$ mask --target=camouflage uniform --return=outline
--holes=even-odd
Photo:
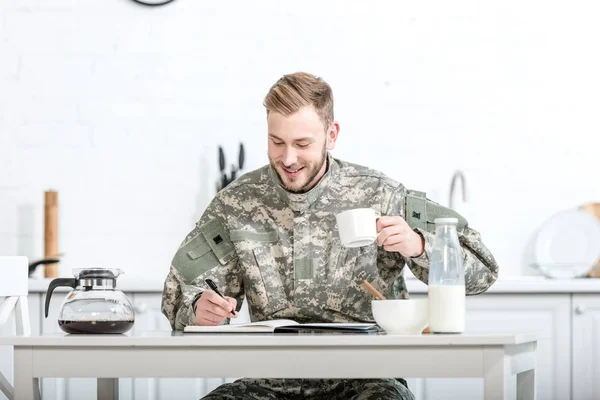
[[[407,387],[405,381],[401,382],[394,379],[241,379],[229,384],[222,385],[203,398],[204,400],[245,399],[276,400],[280,399],[293,400],[307,399],[318,400],[345,400],[349,399],[362,400],[386,400],[390,399],[414,400],[414,396]]]
[[[434,237],[433,216],[455,216],[459,218],[459,238],[463,251],[467,295],[482,293],[497,279],[498,267],[492,255],[482,242],[479,233],[471,228],[461,216],[426,199],[424,193],[411,191],[378,171],[336,159],[329,155],[327,172],[314,188],[303,194],[289,193],[282,185],[275,171],[268,165],[244,175],[219,192],[176,252],[163,291],[162,310],[176,330],[195,324],[194,305],[204,289],[204,279],[212,278],[224,295],[235,298],[239,307],[246,296],[252,321],[286,318],[302,323],[317,322],[373,322],[370,304],[371,296],[364,291],[358,281],[365,279],[390,298],[408,298],[402,270],[406,264],[418,279],[427,284],[429,259]],[[425,250],[421,256],[408,259],[397,252],[388,252],[374,244],[358,248],[346,248],[341,246],[334,216],[344,210],[369,206],[379,215],[401,216],[425,238]],[[266,389],[284,388],[271,393],[293,393],[301,388],[305,391],[339,388],[335,380],[260,380],[260,385]],[[218,388],[219,393],[233,393],[234,398],[240,398],[239,388],[251,386],[257,380],[246,380]],[[401,393],[403,386],[394,381],[380,380],[382,391],[394,390],[400,393],[388,398],[410,398],[410,392]],[[267,394],[249,398],[275,398]],[[352,387],[351,381],[345,380],[345,387]]]

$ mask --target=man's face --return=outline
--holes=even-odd
[[[274,112],[270,112],[267,117],[268,131],[268,156],[271,165],[277,173],[283,185],[288,191],[296,193],[303,193],[313,188],[319,181],[326,171],[327,151],[333,149],[340,126],[335,122],[329,127],[325,128],[318,115],[312,106],[302,107],[298,112],[288,116]]]

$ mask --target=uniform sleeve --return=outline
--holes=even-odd
[[[497,280],[499,267],[493,255],[483,242],[480,233],[471,227],[467,223],[464,228],[458,231],[458,236],[461,247],[462,259],[465,270],[466,295],[475,295],[484,292]],[[414,229],[422,235],[425,241],[424,253],[417,257],[404,257],[397,253],[383,252],[379,257],[381,262],[390,266],[394,264],[402,266],[406,264],[412,272],[418,279],[427,284],[431,252],[433,247],[434,235],[433,228],[430,230],[419,228]],[[388,212],[384,215],[398,215],[406,219],[405,201],[407,193],[406,187],[401,186],[392,192],[389,198],[389,202],[385,208]]]
[[[194,307],[206,286],[203,280],[210,278],[216,283],[223,295],[235,298],[237,302],[237,308],[239,312],[244,295],[241,276],[238,270],[238,259],[227,229],[223,204],[216,198],[211,203],[192,231],[184,239],[174,255],[169,272],[165,280],[162,296],[161,308],[162,312],[168,319],[172,329],[181,330],[186,326],[196,324]],[[223,323],[229,323],[228,318]]]
[[[191,325],[195,325],[195,317],[194,306],[204,289],[198,286],[190,285],[186,285],[177,275],[175,268],[171,266],[169,273],[164,283],[162,298],[162,312],[169,320],[172,329],[181,330],[186,326]]]

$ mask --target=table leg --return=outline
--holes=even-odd
[[[13,296],[9,297],[7,297],[3,299],[0,303],[0,326],[2,326],[8,319],[13,309],[17,303],[19,297]]]
[[[28,304],[27,296],[19,296],[19,298],[15,309],[16,327],[16,331],[17,335],[31,335],[31,328],[29,315]]]
[[[529,370],[517,374],[517,398],[520,400],[533,400],[536,398],[535,387],[535,370]]]
[[[118,378],[97,378],[97,400],[118,400],[119,396],[119,382]]]
[[[517,393],[517,385],[516,376],[511,373],[506,355],[503,347],[499,347],[484,348],[484,400],[515,400]]]
[[[14,400],[30,400],[28,399],[40,400],[39,383],[39,379],[33,377],[33,351],[31,347],[14,347]]]

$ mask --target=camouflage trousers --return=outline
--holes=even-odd
[[[415,400],[414,396],[408,388],[404,380],[388,379],[239,379],[234,382],[222,385],[217,388],[201,399],[206,400],[235,400],[239,399],[248,400],[291,400],[302,399],[325,400],[344,400],[348,399],[359,400]]]

